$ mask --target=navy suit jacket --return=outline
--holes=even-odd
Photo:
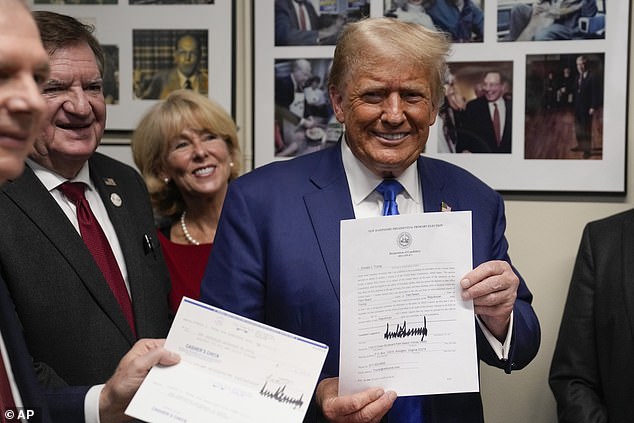
[[[319,18],[310,0],[305,3],[305,7],[312,30],[301,30],[296,11],[293,4],[294,0],[275,0],[275,44],[279,46],[288,45],[317,45]]]
[[[0,276],[0,330],[8,354],[13,375],[24,407],[35,412],[32,421],[39,423],[49,423],[56,421],[70,423],[81,423],[85,422],[84,413],[84,399],[89,387],[68,387],[63,389],[49,390],[44,393],[42,388],[37,381],[31,356],[27,348],[18,316],[4,280]]]
[[[512,102],[508,100],[504,101],[506,107],[505,116],[505,122],[499,147],[495,141],[495,134],[489,109],[488,102],[485,97],[479,97],[467,103],[466,110],[462,114],[463,123],[458,129],[458,137],[456,151],[461,152],[467,150],[473,153],[511,153],[512,133]]]
[[[208,303],[265,323],[328,344],[330,349],[320,378],[337,376],[339,358],[340,220],[355,218],[339,146],[286,161],[274,163],[254,170],[231,183],[225,202],[211,255],[201,289],[201,298]],[[426,212],[439,211],[443,201],[456,210],[471,210],[473,221],[473,265],[494,259],[508,260],[503,201],[498,194],[466,171],[443,161],[422,157],[417,161]],[[478,328],[477,337],[479,359],[508,371],[525,366],[536,354],[540,341],[539,324],[531,306],[532,296],[522,279],[514,311],[513,337],[508,361],[500,361]],[[425,396],[426,422],[482,422],[482,407],[479,393]],[[304,421],[318,421],[318,413],[312,408]]]
[[[25,408],[34,410],[36,414],[34,420],[43,423],[47,423],[51,421],[50,415],[44,401],[44,397],[36,378],[32,360],[26,346],[19,321],[12,301],[4,281],[0,277],[0,331],[7,350],[13,375],[19,390],[21,398]]]

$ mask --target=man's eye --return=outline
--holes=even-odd
[[[101,92],[103,88],[103,84],[101,83],[94,83],[87,86],[89,87],[85,88],[89,91],[97,92]]]
[[[403,96],[403,99],[408,102],[418,102],[424,99],[425,98],[422,94],[418,93],[408,93]]]
[[[373,92],[369,93],[365,93],[362,97],[365,102],[370,103],[378,103],[382,100],[382,96],[380,93],[376,92]]]
[[[60,92],[64,89],[64,87],[59,85],[46,85],[42,87],[42,93],[45,94],[54,94]]]

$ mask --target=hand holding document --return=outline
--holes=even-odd
[[[173,422],[204,423],[249,423],[260,421],[299,423],[304,418],[328,350],[327,346],[242,317],[185,297],[179,307],[164,347],[181,355],[181,363],[171,367],[156,367],[151,370],[127,409],[126,414],[141,420],[154,423]]]
[[[471,212],[451,212],[447,213],[425,213],[341,221],[341,342],[339,395],[349,394],[373,387],[393,390],[400,396],[421,395],[478,391],[478,365],[475,335],[475,322],[472,301],[462,301],[459,279],[472,268]]]

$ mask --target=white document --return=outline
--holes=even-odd
[[[150,372],[126,410],[126,414],[147,422],[228,423],[277,422],[300,423],[305,415],[328,350],[327,346],[242,317],[185,297],[180,305],[164,347],[181,355],[181,363],[170,367],[155,366]]]
[[[341,316],[339,394],[344,395],[375,387],[393,390],[400,396],[405,396],[478,391],[479,385],[473,301],[462,301],[459,281],[472,267],[471,212],[437,212],[341,221]]]

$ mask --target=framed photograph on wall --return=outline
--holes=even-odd
[[[254,164],[258,166],[335,145],[343,129],[333,117],[327,96],[328,72],[338,34],[347,23],[368,16],[385,16],[429,26],[446,32],[453,42],[445,79],[445,100],[430,133],[424,154],[454,163],[470,171],[497,190],[504,192],[600,193],[625,194],[627,100],[630,2],[610,0],[465,0],[463,11],[471,17],[461,22],[449,22],[441,9],[452,6],[453,0],[410,1],[406,0],[305,0],[301,12],[293,0],[253,0],[254,48]]]
[[[106,131],[132,131],[143,113],[152,105],[175,89],[188,88],[209,96],[218,102],[235,117],[235,35],[234,31],[235,5],[233,0],[64,0],[36,0],[32,10],[48,10],[72,16],[85,23],[95,27],[95,35],[104,48],[106,59],[104,74],[104,94],[107,105]]]

